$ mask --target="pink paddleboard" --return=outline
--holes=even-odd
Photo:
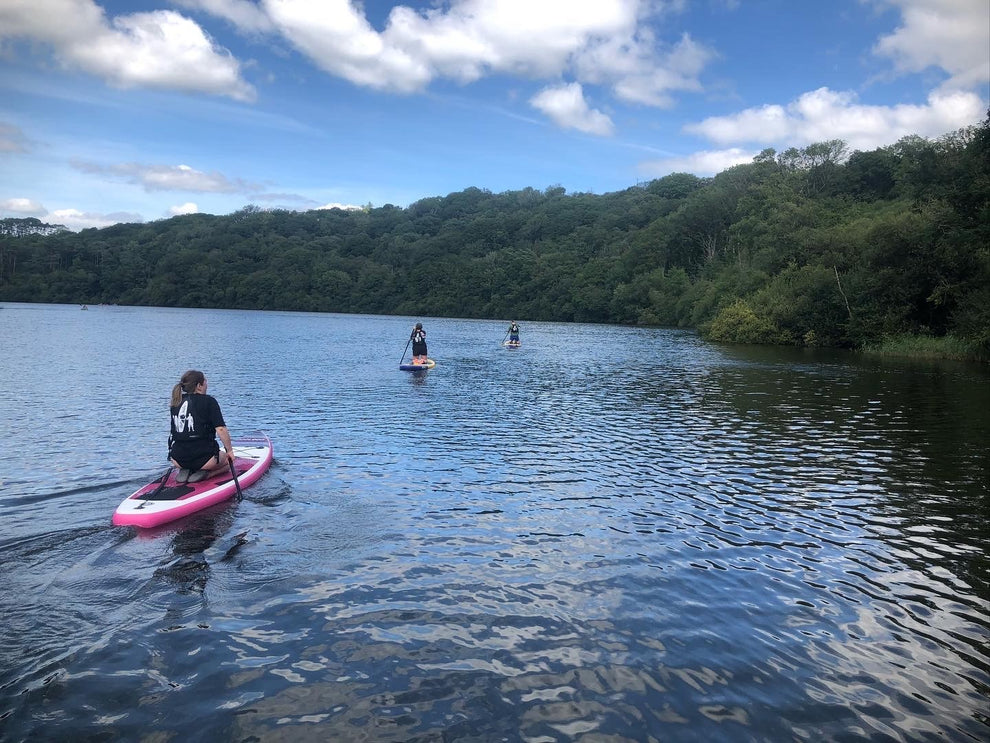
[[[253,432],[232,439],[235,458],[234,467],[238,477],[236,485],[229,468],[216,475],[195,483],[180,483],[176,481],[177,469],[173,468],[165,476],[143,487],[124,500],[115,511],[112,521],[114,525],[130,525],[149,528],[186,516],[228,499],[236,494],[238,483],[242,490],[257,481],[270,466],[273,456],[271,440],[262,432]]]

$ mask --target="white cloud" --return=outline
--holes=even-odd
[[[191,202],[187,202],[183,204],[170,207],[167,213],[169,217],[175,216],[199,213],[199,209],[196,203]]]
[[[135,213],[119,212],[108,214],[103,214],[91,212],[85,212],[72,208],[50,211],[43,217],[43,221],[50,224],[60,224],[71,230],[76,231],[89,228],[101,228],[120,223],[139,223],[144,221],[141,215]]]
[[[218,172],[203,172],[186,165],[177,166],[133,163],[123,163],[112,165],[104,165],[82,161],[76,161],[71,164],[82,172],[113,177],[143,186],[146,191],[184,191],[218,193],[241,193],[257,191],[258,186],[240,179],[231,179]]]
[[[342,209],[340,210],[351,211],[362,210],[364,207],[356,205],[343,204],[339,203],[328,203],[321,206],[315,207],[312,209],[317,210]]]
[[[669,48],[657,42],[647,20],[661,9],[679,10],[682,3],[647,0],[456,0],[424,9],[399,4],[391,10],[381,31],[369,24],[361,4],[350,0],[262,0],[259,7],[236,0],[180,0],[181,4],[223,17],[247,32],[271,28],[321,69],[358,85],[409,94],[425,89],[435,78],[446,78],[467,84],[488,75],[505,74],[540,80],[571,78],[580,84],[605,86],[619,99],[650,106],[671,106],[673,91],[699,91],[701,87],[698,76],[714,54],[686,35]],[[259,9],[267,15],[267,24],[253,12]]]
[[[57,47],[72,44],[79,35],[107,27],[103,9],[90,0],[4,0],[0,5],[0,38],[11,38],[24,37],[52,44]]]
[[[582,87],[578,82],[544,89],[529,101],[533,106],[544,113],[561,127],[574,129],[591,134],[602,135],[612,135],[614,127],[610,118],[601,112],[589,107],[584,97]]]
[[[696,42],[686,33],[669,51],[661,53],[656,50],[650,34],[644,28],[634,39],[608,38],[599,40],[574,58],[579,80],[610,85],[617,97],[628,102],[659,107],[671,107],[674,103],[670,91],[698,91],[702,89],[699,77],[704,68],[716,55],[707,47]]]
[[[48,212],[43,205],[31,199],[25,198],[11,198],[0,202],[0,212],[7,212],[27,216],[42,216]]]
[[[988,102],[971,89],[990,83],[990,3],[985,0],[864,0],[878,5],[898,7],[902,14],[902,25],[876,42],[874,53],[891,58],[900,73],[917,73],[936,66],[950,76],[923,104],[867,105],[859,103],[856,93],[822,88],[805,93],[785,105],[773,104],[750,108],[731,115],[712,117],[684,127],[687,132],[699,135],[727,149],[699,152],[682,157],[645,162],[639,166],[644,173],[655,175],[680,170],[703,174],[717,173],[735,164],[748,161],[757,153],[744,150],[743,145],[766,145],[780,149],[836,139],[844,140],[852,150],[870,150],[888,145],[909,134],[932,138],[981,121]]]
[[[271,20],[268,16],[256,3],[249,0],[173,0],[174,4],[193,10],[201,10],[218,17],[224,18],[243,31],[253,33],[271,31],[273,27]]]
[[[804,94],[785,106],[771,105],[745,110],[733,115],[709,118],[685,127],[686,131],[700,135],[720,145],[761,144],[777,147],[798,146],[835,139],[845,140],[853,150],[870,150],[890,144],[907,135],[933,137],[981,121],[986,103],[976,94],[964,92],[932,92],[926,104],[886,106],[858,104],[855,93],[830,91],[827,87]]]
[[[389,46],[368,22],[361,11],[346,0],[329,0],[318,2],[311,0],[265,0],[264,7],[279,30],[294,46],[322,69],[358,84],[375,88],[410,92],[419,89],[430,80],[432,73],[426,64],[399,47]]]
[[[254,101],[255,89],[241,78],[239,64],[228,52],[214,43],[196,23],[172,11],[158,11],[117,16],[109,23],[102,9],[90,0],[4,0],[0,5],[0,38],[23,38],[50,44],[60,62],[66,67],[79,69],[102,78],[110,84],[124,88],[147,87],[226,96],[242,101]]]
[[[404,49],[423,61],[437,74],[464,81],[476,80],[490,70],[539,78],[554,77],[567,68],[573,58],[604,38],[633,38],[642,4],[637,0],[613,0],[609,3],[593,0],[463,0],[451,3],[448,10],[437,9],[420,12],[400,5],[391,12],[383,38],[390,45]]]
[[[751,151],[738,148],[732,148],[724,150],[701,151],[685,156],[659,159],[640,163],[637,170],[645,177],[656,178],[676,172],[687,172],[703,176],[709,176],[714,175],[736,165],[750,163],[758,152]]]
[[[685,127],[686,131],[701,135],[710,140],[720,144],[743,141],[778,142],[790,138],[795,123],[785,107],[778,105],[766,105],[761,107],[748,109],[732,115],[717,117],[710,117],[697,124],[690,124]]]
[[[936,66],[950,75],[942,89],[969,89],[990,82],[990,3],[985,0],[877,0],[883,5],[892,5],[900,9],[903,23],[892,33],[880,38],[874,48],[875,54],[892,58],[898,72],[915,73]]]
[[[61,225],[74,231],[90,228],[101,228],[120,223],[140,223],[144,221],[142,215],[132,212],[121,212],[107,213],[87,212],[72,208],[57,209],[50,211],[39,202],[26,198],[10,198],[0,202],[0,216],[13,216],[18,218],[35,217],[48,224]]]
[[[488,75],[507,74],[545,81],[567,79],[608,89],[619,99],[647,106],[671,106],[674,91],[700,91],[699,75],[714,53],[685,35],[670,47],[658,42],[648,22],[663,10],[680,10],[683,3],[646,0],[456,0],[426,9],[397,4],[390,12],[382,30],[373,28],[357,0],[175,0],[180,6],[225,19],[245,33],[280,35],[322,70],[361,86],[405,93],[421,91],[438,77],[469,83]],[[241,77],[239,63],[191,20],[170,9],[108,17],[94,0],[6,0],[0,3],[0,37],[23,37],[51,44],[61,63],[93,73],[120,87],[155,87],[228,96],[241,101],[254,101],[257,91]]]

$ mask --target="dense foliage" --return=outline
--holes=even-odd
[[[889,147],[848,155],[842,141],[830,141],[780,153],[766,149],[751,164],[736,166],[706,180],[682,172],[607,195],[568,194],[560,187],[493,193],[477,188],[421,200],[404,209],[389,205],[362,210],[268,211],[249,206],[229,216],[190,215],[144,224],[123,224],[76,233],[8,230],[0,236],[0,300],[269,309],[696,326],[713,339],[757,343],[860,346],[891,335],[955,336],[983,354],[990,350],[990,119],[934,141],[910,136]]]

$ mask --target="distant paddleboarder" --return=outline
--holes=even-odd
[[[514,343],[518,344],[520,342],[519,335],[519,325],[513,320],[509,326],[508,335],[508,340],[510,343]]]
[[[427,352],[426,333],[421,322],[417,322],[410,336],[412,343],[412,363],[417,364],[427,364]]]

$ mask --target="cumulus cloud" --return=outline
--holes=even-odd
[[[268,16],[260,6],[250,0],[173,0],[174,4],[193,10],[201,10],[218,17],[224,18],[243,31],[252,33],[273,31],[273,24]]]
[[[26,198],[10,198],[0,202],[0,212],[17,214],[27,218],[31,216],[40,217],[48,212],[43,205],[36,201]]]
[[[940,136],[946,132],[976,123],[982,118],[984,103],[978,95],[968,92],[932,92],[926,104],[885,106],[858,104],[855,93],[831,91],[826,87],[802,95],[787,105],[770,105],[745,110],[729,116],[713,117],[685,127],[686,131],[700,135],[720,145],[761,144],[777,147],[798,146],[835,139],[845,140],[853,150],[869,150],[890,144],[907,135]]]
[[[602,135],[611,135],[614,129],[612,120],[600,111],[590,108],[584,97],[582,86],[578,82],[544,89],[529,101],[533,106],[544,113],[561,127],[574,129],[591,134]]]
[[[877,0],[882,5],[894,5],[902,13],[902,24],[892,33],[881,37],[873,49],[876,54],[891,58],[897,70],[903,73],[920,72],[930,67],[940,68],[950,75],[942,89],[969,89],[990,82],[990,5],[986,0]]]
[[[347,211],[353,211],[362,210],[364,207],[356,205],[337,203],[328,203],[314,208],[314,210],[320,210],[339,209]]]
[[[701,91],[700,75],[717,53],[685,34],[674,45],[661,44],[648,22],[659,10],[683,11],[683,1],[663,3],[644,0],[456,0],[426,8],[395,5],[380,32],[368,22],[362,4],[354,0],[266,0],[178,0],[180,5],[223,17],[245,32],[266,32],[281,36],[323,70],[362,86],[409,93],[420,90],[441,76],[467,84],[490,74],[509,74],[544,80],[569,76],[581,84],[606,86],[620,100],[651,106],[672,106],[674,91]],[[983,0],[866,0],[878,5],[898,8],[902,21],[896,30],[878,39],[873,52],[891,59],[899,72],[919,72],[934,65],[949,74],[945,88],[970,88],[990,81],[990,59],[986,53],[990,36],[990,4]],[[89,4],[89,0],[42,0],[46,3]]]
[[[491,71],[542,78],[555,76],[567,69],[575,55],[585,53],[602,38],[622,39],[632,42],[642,10],[640,0],[614,0],[607,2],[592,0],[463,0],[451,3],[448,9],[432,9],[420,12],[404,6],[394,8],[382,37],[386,44],[405,50],[427,63],[436,74],[464,81],[474,80]]]
[[[683,34],[678,42],[668,50],[661,51],[654,42],[651,34],[644,28],[633,37],[627,38],[617,37],[598,39],[575,57],[574,63],[579,79],[610,86],[617,98],[628,102],[664,108],[674,105],[672,91],[701,91],[700,75],[704,68],[716,55],[711,49],[695,41],[687,34]]]
[[[142,186],[147,191],[184,191],[218,193],[241,193],[257,191],[258,186],[241,179],[231,179],[219,172],[203,172],[186,165],[165,165],[134,163],[124,163],[105,165],[82,161],[74,161],[72,166],[85,173],[109,176]]]
[[[120,15],[108,21],[103,9],[90,0],[15,0],[0,3],[0,38],[23,38],[51,45],[56,57],[65,67],[83,70],[122,88],[147,87],[226,96],[242,101],[253,101],[256,96],[254,88],[241,78],[239,64],[228,52],[217,45],[196,23],[173,11],[157,11]]]
[[[706,150],[685,156],[641,163],[640,169],[649,176],[682,170],[710,175],[742,162],[748,162],[762,146],[795,147],[841,138],[854,150],[870,150],[888,145],[907,135],[934,137],[979,122],[986,112],[986,101],[974,90],[990,82],[990,4],[985,0],[868,0],[876,5],[897,7],[901,14],[902,24],[893,32],[878,39],[873,52],[891,59],[899,73],[917,73],[933,67],[944,71],[949,78],[921,104],[867,105],[860,103],[855,93],[822,88],[804,93],[788,103],[752,107],[730,115],[712,117],[684,127],[684,131],[698,135],[726,149]]]
[[[703,176],[709,176],[714,175],[736,165],[750,163],[758,152],[736,148],[731,148],[723,150],[703,151],[693,153],[687,156],[666,158],[642,162],[638,167],[639,172],[646,178],[656,178],[676,172],[687,172]]]
[[[0,202],[0,214],[13,215],[20,218],[35,217],[48,224],[61,225],[75,232],[87,228],[101,228],[124,222],[144,222],[143,218],[140,214],[129,212],[117,212],[106,214],[91,212],[86,212],[73,208],[57,209],[50,212],[40,203],[28,198],[12,198]]]
[[[35,217],[48,224],[61,225],[72,231],[77,231],[89,228],[101,228],[120,223],[140,223],[145,220],[140,213],[122,211],[106,213],[84,211],[74,208],[55,209],[50,211],[41,203],[29,198],[10,198],[0,201],[0,216],[12,216],[21,218]],[[199,212],[195,204],[189,203],[170,209],[170,215]]]
[[[199,213],[199,209],[197,204],[192,202],[187,202],[180,205],[175,205],[169,208],[167,214],[169,216],[175,216]]]
[[[401,93],[419,92],[440,77],[467,84],[489,75],[507,74],[538,80],[568,80],[609,90],[617,99],[645,106],[672,106],[674,92],[701,90],[699,75],[715,54],[685,34],[671,46],[660,42],[647,21],[660,9],[680,9],[680,2],[661,3],[650,0],[457,0],[422,9],[400,4],[391,9],[381,31],[370,25],[361,2],[347,0],[175,0],[181,8],[223,18],[245,33],[280,36],[321,70],[361,86]],[[121,87],[157,87],[227,96],[242,101],[254,101],[257,91],[241,77],[240,64],[193,21],[175,11],[161,10],[108,17],[93,0],[19,0],[0,5],[0,37],[21,37],[50,44],[62,64],[87,71]],[[603,115],[575,119],[582,131],[605,129]]]
[[[362,11],[346,0],[331,0],[327,2],[315,3],[310,0],[267,0],[265,8],[279,32],[321,69],[360,85],[381,89],[409,92],[419,89],[431,78],[431,72],[424,61],[416,58],[400,47],[387,45],[366,19]]]
[[[220,16],[248,32],[268,30],[284,39],[321,69],[358,85],[385,91],[412,93],[425,89],[434,79],[443,78],[466,84],[490,75],[505,74],[539,80],[571,80],[580,84],[603,86],[620,100],[651,106],[671,106],[673,91],[700,91],[699,74],[715,54],[685,34],[673,46],[660,43],[646,20],[659,9],[680,9],[682,3],[645,0],[457,0],[421,9],[399,4],[391,10],[381,31],[371,26],[360,3],[350,0],[262,0],[259,6],[237,0],[180,0],[181,4]],[[265,21],[255,11],[265,13]]]
[[[101,228],[120,223],[139,223],[144,221],[140,214],[125,212],[118,212],[107,214],[91,212],[85,212],[72,208],[55,210],[45,214],[43,221],[52,224],[60,224],[71,230],[76,231],[89,228]]]

